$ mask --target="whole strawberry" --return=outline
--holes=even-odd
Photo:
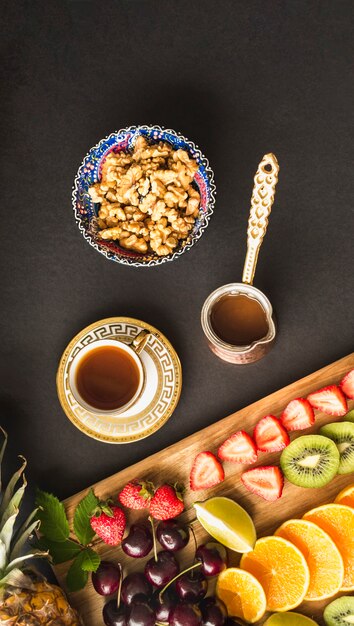
[[[184,508],[183,497],[183,488],[179,485],[172,486],[167,484],[164,484],[157,489],[150,503],[150,515],[154,518],[160,520],[167,520],[176,517],[183,512]]]
[[[117,506],[111,506],[111,502],[100,502],[90,518],[90,525],[97,535],[107,544],[114,546],[120,544],[123,537],[126,524],[125,514],[121,508]]]
[[[145,482],[141,482],[137,480],[133,480],[127,484],[119,494],[118,497],[119,501],[126,507],[132,509],[142,509],[149,508],[150,501],[154,492],[154,487],[152,483],[147,481]]]

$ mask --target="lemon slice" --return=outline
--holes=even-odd
[[[256,531],[252,519],[242,507],[231,499],[224,497],[216,497],[208,499],[204,502],[197,502],[193,505],[195,508],[198,520],[207,532],[220,543],[230,549],[240,553],[246,553],[252,551],[256,540]]]
[[[289,612],[287,613],[276,613],[270,616],[263,626],[318,626],[317,622],[301,614],[293,612]]]

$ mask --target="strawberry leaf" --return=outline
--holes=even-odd
[[[49,553],[53,560],[53,564],[59,564],[70,560],[77,556],[82,550],[81,546],[75,542],[70,540],[62,541],[58,542],[52,541],[44,537],[39,540],[37,546],[42,550],[49,550]]]
[[[95,572],[99,565],[101,560],[99,555],[95,551],[90,548],[87,548],[81,552],[82,561],[81,566],[84,571],[91,571]]]
[[[86,585],[88,578],[88,572],[82,569],[82,556],[83,552],[80,552],[76,557],[70,567],[67,573],[66,578],[67,589],[71,592],[77,591],[81,589]]]
[[[73,524],[76,535],[79,540],[83,545],[87,545],[93,538],[95,533],[90,524],[90,518],[98,504],[99,500],[95,495],[92,488],[87,495],[82,499],[76,508],[74,515],[74,520]]]
[[[51,541],[62,542],[69,538],[69,525],[63,504],[52,494],[37,489],[36,500],[36,506],[40,508],[37,513],[37,518],[41,521],[40,530],[41,534]]]

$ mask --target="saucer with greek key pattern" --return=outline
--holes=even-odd
[[[66,348],[60,360],[57,375],[57,391],[60,403],[66,415],[76,427],[88,436],[107,443],[130,443],[150,436],[165,424],[172,414],[178,403],[182,385],[182,374],[180,361],[172,345],[160,331],[143,321],[126,317],[113,317],[98,321],[85,328],[74,337]],[[117,416],[99,415],[93,414],[79,406],[69,388],[68,382],[70,368],[74,357],[87,345],[100,339],[117,338],[129,344],[142,329],[148,330],[151,334],[140,356],[145,370],[145,381],[143,391],[134,406]]]

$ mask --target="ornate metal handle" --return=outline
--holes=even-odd
[[[274,199],[275,189],[278,180],[279,164],[274,154],[270,153],[264,156],[258,167],[254,180],[254,186],[251,201],[251,206],[247,232],[247,250],[243,272],[242,281],[244,283],[252,285],[254,277],[260,247],[266,232],[268,223],[268,217],[270,213]]]

